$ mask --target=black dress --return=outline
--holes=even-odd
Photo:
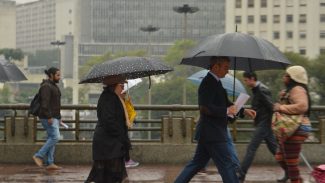
[[[127,176],[125,165],[125,158],[128,154],[130,146],[130,141],[128,136],[128,132],[126,124],[126,120],[123,106],[118,96],[112,91],[107,87],[106,87],[102,93],[98,101],[97,109],[97,113],[98,121],[95,130],[94,134],[92,147],[93,153],[93,160],[94,160],[92,168],[86,182],[107,183],[119,183],[123,181]]]

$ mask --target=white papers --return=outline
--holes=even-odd
[[[62,122],[60,124],[66,129],[70,128],[69,127],[68,125]]]
[[[248,100],[250,97],[249,95],[244,93],[240,93],[240,94],[235,102],[235,104],[237,108],[237,114],[240,110]]]

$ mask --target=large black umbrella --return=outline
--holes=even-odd
[[[27,80],[27,79],[20,69],[14,64],[9,62],[5,60],[0,58],[0,82],[17,81]]]
[[[163,74],[173,70],[173,68],[163,64],[160,60],[155,58],[137,57],[122,57],[115,59],[106,61],[100,64],[97,64],[91,68],[90,72],[82,79],[81,79],[80,83],[98,83],[102,82],[105,77],[116,76],[122,76],[128,79],[132,79],[155,75]]]
[[[209,66],[210,58],[213,56],[225,56],[230,57],[231,61],[231,69],[237,70],[254,71],[258,70],[275,69],[285,69],[290,62],[274,45],[267,40],[246,34],[237,32],[235,33],[228,33],[217,35],[210,36],[205,39],[182,59],[181,64],[190,65],[206,68],[210,67]]]

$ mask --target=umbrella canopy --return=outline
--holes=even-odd
[[[237,33],[228,33],[217,35],[210,36],[205,39],[182,59],[181,64],[190,65],[201,67],[207,69],[209,66],[211,56],[228,56],[231,60],[231,69],[238,70],[251,71],[271,69],[285,69],[290,62],[273,44],[266,40],[253,36],[247,34]]]
[[[3,59],[0,59],[0,82],[17,81],[27,80],[27,79],[20,69],[14,64],[7,61]]]
[[[116,59],[106,61],[100,64],[97,64],[91,68],[90,72],[79,82],[82,83],[98,83],[102,82],[105,77],[116,76],[122,76],[128,79],[132,79],[155,75],[163,74],[169,72],[174,69],[166,65],[165,65],[156,58],[136,57],[121,57]]]
[[[247,92],[245,88],[241,82],[237,79],[235,79],[232,75],[228,74],[223,78],[221,78],[221,81],[223,86],[226,90],[228,95],[231,96],[234,94],[237,96],[241,93],[246,93],[247,95]],[[209,71],[207,70],[202,70],[200,71],[195,73],[189,77],[187,79],[193,82],[194,84],[199,85],[204,77],[206,76]],[[235,80],[235,89],[234,86],[234,78]]]

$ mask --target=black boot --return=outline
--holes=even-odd
[[[289,178],[288,173],[289,172],[285,171],[284,177],[280,178],[282,179],[277,179],[277,182],[282,183],[288,182],[287,181]]]

